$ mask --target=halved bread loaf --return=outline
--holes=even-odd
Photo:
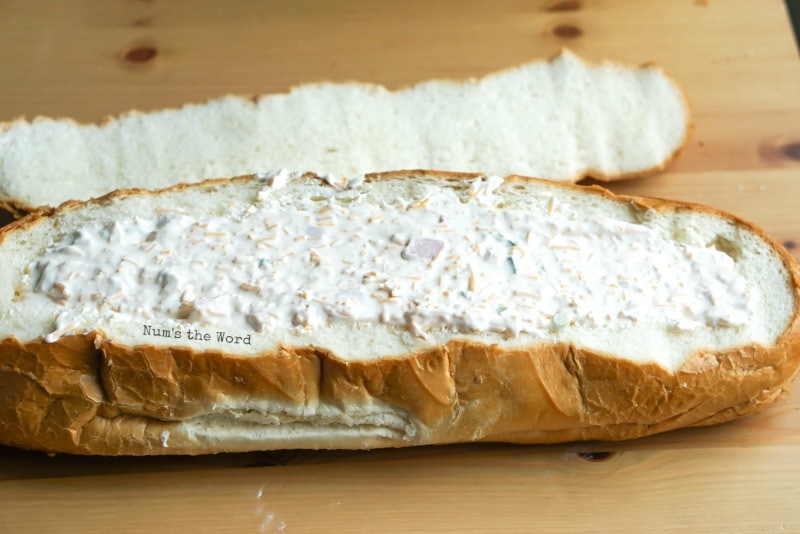
[[[80,124],[68,119],[39,118],[9,122],[0,127],[0,202],[18,214],[40,205],[55,206],[66,200],[94,198],[116,189],[136,187],[159,188],[178,183],[246,174],[283,167],[350,177],[364,173],[418,168],[503,175],[519,174],[561,181],[576,181],[588,175],[605,180],[643,176],[663,169],[686,143],[690,128],[690,111],[680,87],[655,64],[636,67],[612,63],[589,64],[567,51],[548,61],[534,62],[477,79],[458,81],[433,80],[393,92],[377,85],[320,83],[300,86],[285,94],[266,95],[251,99],[231,96],[181,108],[147,113],[132,112],[94,124]]]
[[[628,439],[685,426],[712,424],[755,413],[785,393],[800,366],[799,270],[791,257],[755,226],[710,208],[652,199],[617,197],[606,191],[518,177],[501,178],[416,171],[381,174],[337,182],[285,172],[183,185],[161,191],[121,191],[87,203],[73,202],[28,216],[0,232],[0,443],[22,447],[85,454],[188,454],[285,448],[374,448],[475,441],[535,443],[591,439]]]

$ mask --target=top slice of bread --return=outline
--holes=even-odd
[[[400,169],[423,169],[503,175],[518,174],[559,181],[576,181],[587,176],[605,180],[643,176],[663,169],[686,143],[691,127],[689,107],[680,87],[660,68],[652,64],[636,67],[613,63],[589,64],[566,50],[549,61],[534,62],[479,78],[460,81],[433,80],[392,92],[378,85],[321,83],[300,86],[287,93],[248,98],[230,96],[174,109],[145,113],[132,112],[94,124],[79,124],[69,119],[18,119],[0,126],[0,203],[18,214],[43,205],[55,206],[66,200],[94,198],[116,189],[137,187],[158,188],[180,183],[285,168],[347,176]]]

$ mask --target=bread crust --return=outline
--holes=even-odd
[[[675,375],[654,364],[642,365],[564,344],[539,346],[508,352],[489,346],[458,341],[413,355],[369,362],[345,362],[326,351],[310,347],[286,347],[254,357],[237,357],[214,351],[196,352],[190,349],[118,345],[95,334],[67,337],[52,345],[38,341],[22,345],[11,338],[0,342],[4,365],[0,375],[0,430],[5,445],[77,454],[125,455],[196,454],[289,448],[376,448],[478,441],[525,443],[631,439],[678,428],[720,423],[759,412],[786,393],[797,372],[800,335],[796,320],[774,347],[746,346],[727,352],[694,353]],[[300,406],[320,400],[343,405],[379,400],[403,408],[418,432],[409,439],[342,436],[312,437],[256,442],[252,439],[200,440],[184,429],[180,421],[203,414],[220,396]]]
[[[728,350],[695,352],[674,374],[655,364],[641,364],[565,343],[539,343],[516,351],[459,339],[427,350],[369,361],[346,361],[321,347],[284,345],[256,356],[149,345],[127,346],[99,331],[64,337],[51,344],[39,339],[24,343],[12,338],[0,339],[0,442],[7,445],[65,453],[118,455],[195,454],[288,448],[344,448],[359,449],[481,441],[525,443],[630,439],[682,427],[716,424],[756,413],[784,395],[800,368],[800,271],[793,258],[759,228],[716,209],[667,200],[617,196],[599,186],[585,187],[547,182],[549,186],[576,189],[643,209],[701,211],[719,216],[762,237],[776,249],[789,273],[795,308],[787,327],[772,347],[753,344]],[[292,433],[263,439],[263,427],[224,407],[225,403],[278,407],[268,416],[279,418],[319,404],[335,408],[386,407],[408,427],[386,435],[346,432],[333,423],[327,433]],[[0,230],[0,240],[57,212],[79,208],[85,203],[69,201],[56,210],[42,210]],[[229,432],[198,434],[192,421],[203,420],[219,406],[217,416]],[[159,192],[132,190],[115,192],[89,203],[101,204],[130,195],[155,195]],[[447,180],[470,179],[476,175],[422,171],[415,173]],[[369,174],[367,180],[389,179],[406,173]],[[300,424],[323,425],[331,422],[316,420]],[[211,180],[200,185],[213,185],[227,180]],[[196,186],[179,185],[166,191]]]

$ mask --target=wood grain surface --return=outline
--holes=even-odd
[[[74,0],[3,0],[0,13],[0,120],[36,115],[67,116],[89,123],[133,109],[152,110],[229,94],[280,92],[302,82],[356,80],[400,87],[431,78],[478,76],[523,62],[551,56],[564,46],[593,61],[607,58],[630,63],[659,62],[686,90],[694,112],[695,133],[679,160],[664,173],[647,179],[611,184],[613,191],[699,202],[722,208],[760,225],[800,259],[800,60],[782,0],[630,0],[300,1]],[[688,429],[634,441],[546,446],[470,445],[369,452],[290,451],[187,458],[91,458],[55,456],[0,447],[0,532],[573,532],[800,532],[800,388],[796,387],[784,400],[756,417],[716,427]]]

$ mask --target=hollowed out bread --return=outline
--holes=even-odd
[[[757,412],[786,392],[800,365],[798,318],[798,269],[791,257],[755,226],[714,209],[670,201],[615,196],[607,191],[515,176],[502,180],[422,170],[368,175],[363,183],[329,183],[310,174],[278,183],[286,174],[209,181],[157,191],[119,191],[97,200],[42,209],[0,231],[0,442],[12,446],[84,454],[185,454],[289,448],[375,448],[476,441],[539,443],[592,439],[613,440],[633,438],[681,427],[718,423]],[[581,307],[566,308],[542,328],[468,327],[448,316],[412,329],[413,313],[406,324],[339,317],[315,326],[296,321],[259,329],[261,323],[222,323],[175,308],[158,310],[146,318],[99,308],[65,325],[57,317],[73,304],[59,293],[37,294],[36,262],[57,244],[89,227],[111,228],[164,216],[190,217],[199,224],[257,216],[268,222],[288,210],[357,212],[366,208],[416,217],[415,209],[442,209],[440,221],[471,206],[517,220],[497,246],[520,247],[514,234],[525,217],[547,229],[551,221],[573,230],[598,221],[637,236],[643,231],[663,247],[689,251],[689,258],[714,257],[729,273],[752,296],[746,316],[716,317],[713,305],[707,318],[688,326],[662,321],[649,305],[626,314],[620,302],[607,301],[615,316],[593,322]],[[392,236],[385,242],[399,242],[396,260],[438,266],[450,248],[448,229],[416,241],[411,229],[403,239]],[[651,265],[627,265],[600,258],[574,268],[581,278],[608,280],[598,291],[607,291],[621,279],[614,271],[645,272]],[[520,259],[501,275],[513,292],[528,287],[520,279],[531,265]],[[615,243],[629,239],[607,231],[597,242],[583,245],[611,255]],[[499,279],[470,282],[452,299],[468,299],[485,284],[500,284]],[[284,244],[318,237],[316,229],[285,236]],[[477,246],[474,257],[454,258],[454,265],[492,256]],[[497,314],[511,313],[517,304],[510,300],[497,306]],[[188,339],[189,332],[212,333],[211,340]],[[208,232],[206,245],[215,247],[218,232]],[[662,272],[667,279],[684,266],[674,265]],[[361,274],[335,284],[361,283]],[[538,255],[542,249],[531,245],[523,252]],[[234,251],[237,263],[250,253]],[[352,260],[358,259],[360,249],[352,245]],[[575,294],[570,287],[560,287],[561,294]],[[142,246],[158,240],[150,235]]]

